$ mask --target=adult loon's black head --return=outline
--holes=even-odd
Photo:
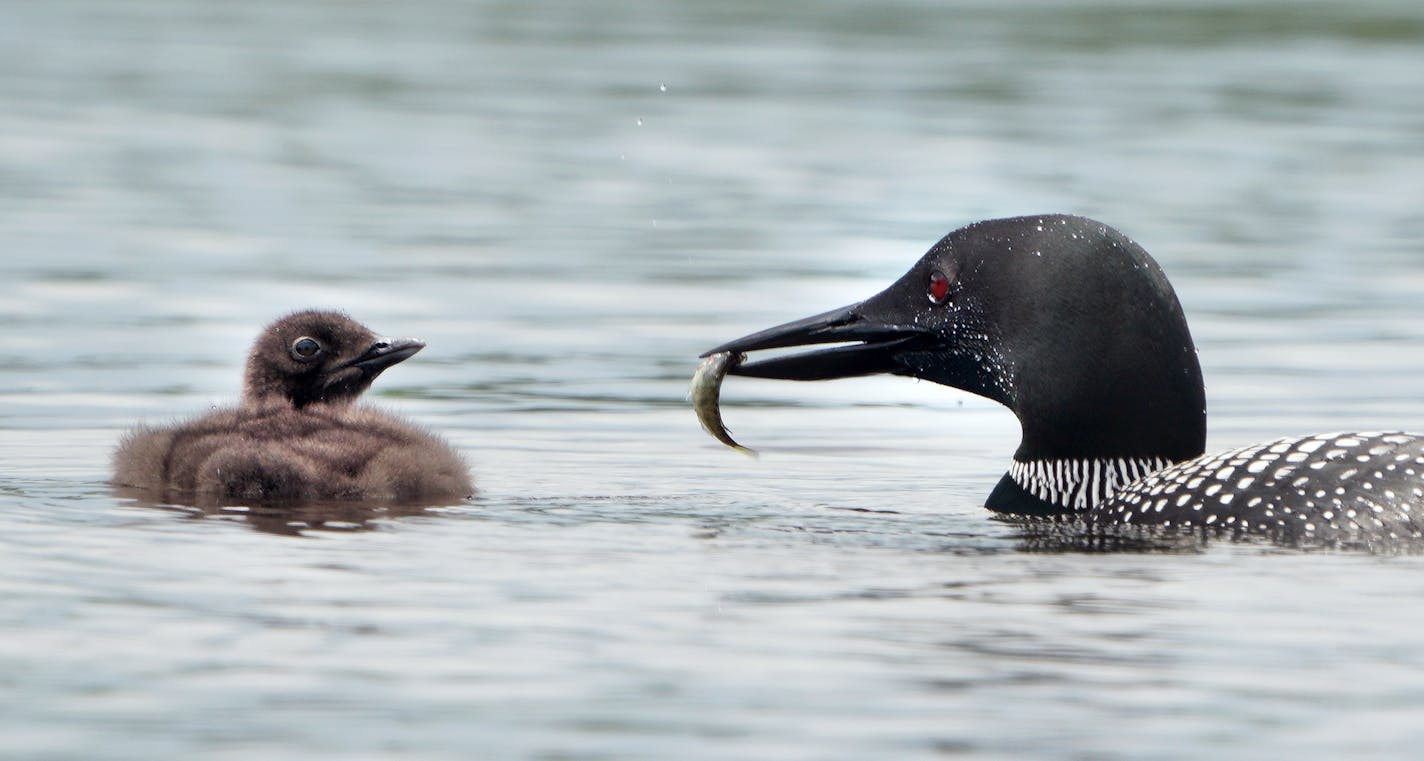
[[[1145,471],[1202,454],[1205,442],[1205,398],[1199,362],[1180,304],[1159,266],[1141,247],[1105,224],[1075,216],[1049,215],[984,221],[961,228],[941,239],[900,280],[866,301],[749,335],[711,350],[742,352],[825,343],[850,344],[742,364],[731,371],[738,375],[797,380],[819,380],[883,373],[911,376],[967,390],[1005,404],[1017,415],[1023,432],[1015,463],[1092,462],[1126,463],[1126,471]],[[1050,504],[1007,475],[987,501],[990,508],[1019,513],[1060,512],[1072,505]]]
[[[284,399],[298,409],[315,402],[343,404],[354,401],[385,369],[410,357],[426,345],[417,339],[380,337],[345,314],[328,311],[300,311],[282,318],[269,325],[256,340],[247,359],[243,395],[244,405],[265,404]]]

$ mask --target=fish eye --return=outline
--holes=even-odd
[[[946,300],[949,294],[950,284],[949,278],[940,270],[935,270],[930,273],[928,281],[927,292],[930,301],[935,304],[941,304]]]
[[[321,344],[313,338],[304,336],[294,341],[290,349],[292,357],[300,361],[308,361],[316,357],[322,350]]]

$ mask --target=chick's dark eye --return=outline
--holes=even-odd
[[[309,337],[302,337],[293,342],[291,349],[291,353],[293,357],[301,361],[310,360],[320,353],[322,348],[320,343],[314,339]]]
[[[939,270],[934,270],[930,275],[928,281],[927,293],[929,298],[932,303],[937,304],[943,303],[948,297],[950,286],[950,282],[947,276]]]

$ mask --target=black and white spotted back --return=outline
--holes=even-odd
[[[1403,539],[1424,537],[1424,437],[1398,432],[1338,433],[1288,438],[1205,456],[1166,467],[1122,488],[1090,511],[1090,517],[1098,523],[1235,529],[1251,533],[1277,533],[1324,538],[1355,536]]]

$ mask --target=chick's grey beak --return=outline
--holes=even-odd
[[[359,368],[367,373],[374,374],[409,358],[424,348],[426,344],[421,340],[413,338],[379,338],[359,356],[347,364]]]

